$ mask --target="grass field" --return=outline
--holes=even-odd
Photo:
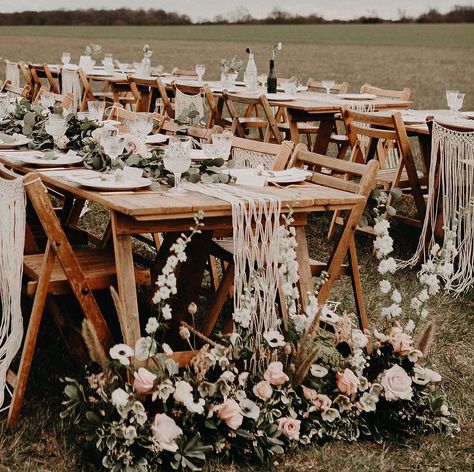
[[[457,88],[467,93],[464,109],[474,109],[474,30],[472,25],[370,25],[328,26],[194,27],[128,28],[56,27],[0,28],[0,56],[14,60],[57,62],[63,50],[70,50],[75,61],[88,42],[97,42],[121,60],[137,61],[145,41],[154,49],[153,64],[162,64],[168,69],[174,66],[189,67],[199,62],[207,63],[209,78],[218,76],[220,58],[236,54],[244,59],[247,45],[256,51],[258,69],[265,71],[271,43],[280,40],[285,44],[277,62],[279,76],[298,75],[301,79],[331,77],[349,81],[353,92],[364,82],[392,88],[412,87],[414,107],[446,108],[444,90]],[[411,439],[402,444],[388,443],[383,445],[330,443],[293,454],[280,461],[280,470],[288,472],[406,472],[474,471],[474,344],[472,340],[472,327],[474,323],[474,294],[472,290],[458,299],[441,294],[434,300],[431,316],[436,320],[437,328],[432,354],[433,365],[444,377],[444,389],[453,409],[460,418],[461,432],[455,439],[434,436]],[[77,370],[62,346],[54,325],[46,321],[42,328],[40,343],[27,393],[27,399],[19,427],[11,433],[4,430],[3,413],[0,419],[0,472],[90,472],[98,470],[88,464],[89,457],[75,437],[61,427],[58,415],[61,398],[60,376],[73,375]],[[378,311],[376,266],[368,237],[358,237],[364,290],[369,312],[375,315]],[[400,225],[393,230],[397,258],[406,258],[415,249],[418,233]],[[317,256],[329,250],[325,237],[328,219],[311,221],[311,255]],[[408,301],[417,288],[415,270],[406,270],[399,277],[400,291]],[[245,468],[234,465],[211,463],[206,472],[273,471],[276,466]],[[353,309],[348,281],[339,281],[333,295],[347,309]],[[105,218],[99,210],[87,214],[83,222],[88,228],[98,228]]]
[[[280,40],[285,44],[277,60],[277,72],[282,77],[297,75],[303,83],[310,77],[321,79],[326,77],[349,82],[351,91],[357,91],[364,82],[388,88],[402,88],[408,85],[412,90],[413,107],[422,108],[446,108],[445,89],[458,89],[466,92],[465,109],[474,109],[474,88],[472,78],[474,74],[474,26],[462,25],[326,25],[304,26],[197,26],[171,27],[0,27],[0,56],[14,60],[58,62],[63,50],[69,50],[76,61],[87,43],[93,41],[102,45],[104,52],[111,52],[120,60],[132,62],[141,59],[141,49],[146,41],[154,51],[151,64],[163,64],[168,71],[174,66],[189,68],[198,63],[206,63],[208,71],[206,77],[217,78],[219,74],[219,62],[222,57],[237,56],[245,60],[245,48],[250,47],[255,51],[257,68],[266,73],[272,44]]]

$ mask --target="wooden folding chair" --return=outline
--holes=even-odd
[[[115,260],[113,254],[102,249],[83,249],[74,251],[67,240],[41,179],[35,172],[22,177],[28,198],[47,236],[46,248],[44,254],[24,255],[24,272],[26,280],[24,292],[33,298],[33,305],[23,346],[18,373],[9,372],[8,381],[13,388],[13,395],[8,415],[7,426],[12,427],[18,419],[26,388],[43,312],[46,304],[51,307],[52,296],[68,294],[72,292],[86,317],[93,325],[104,348],[112,346],[112,337],[110,331],[93,295],[93,291],[107,289],[116,282]],[[150,273],[148,269],[136,268],[137,284],[150,285]],[[51,312],[63,335],[68,323],[61,311],[57,309]],[[13,174],[2,166],[0,170],[0,177],[5,179],[20,178]]]
[[[18,64],[24,83],[30,87],[29,90],[28,95],[26,98],[30,99],[32,96],[34,88],[34,85],[28,65],[23,62],[19,62]]]
[[[196,72],[192,70],[186,70],[176,67],[172,69],[172,75],[176,77],[190,77],[194,78],[195,77],[197,78],[198,76]]]
[[[31,90],[29,85],[24,85],[26,86],[20,87],[13,86],[9,80],[6,80],[0,87],[0,92],[8,92],[12,95],[17,95],[15,96],[21,97],[28,98]]]
[[[404,100],[406,101],[410,99],[411,93],[411,89],[406,87],[401,90],[401,91],[386,89],[379,88],[366,83],[361,87],[360,92],[362,93],[366,93],[375,95],[379,97],[397,100]]]
[[[265,142],[275,142],[280,145],[284,139],[278,127],[276,120],[266,96],[253,97],[243,96],[223,91],[222,96],[225,104],[230,116],[233,134],[242,138],[249,137],[249,133],[251,129],[257,129],[261,140]],[[236,103],[245,106],[246,110],[244,114],[239,113],[236,107]],[[226,118],[222,121],[226,122]]]
[[[309,78],[307,82],[308,92],[317,92],[326,93],[326,89],[323,85],[321,81],[319,81]],[[350,83],[346,82],[343,82],[341,83],[334,83],[330,89],[330,93],[343,94],[347,93],[348,88]]]
[[[228,295],[231,294],[234,275],[233,252],[233,241],[231,237],[226,239],[214,239],[211,245],[211,255],[209,263],[212,284],[215,290],[208,312],[204,316],[201,332],[206,335],[210,335],[217,322]],[[262,165],[276,171],[285,169],[289,163],[293,150],[293,143],[289,141],[284,141],[280,144],[258,142],[238,137],[234,137],[232,141],[231,155],[234,160],[244,162],[250,166],[255,167]],[[228,317],[223,322],[223,331],[228,332],[232,330],[232,319]],[[221,261],[223,273],[222,279],[219,281],[216,259]]]
[[[380,166],[376,181],[381,188],[387,191],[396,188],[401,188],[404,192],[412,195],[417,211],[418,219],[396,216],[408,223],[419,225],[423,223],[426,207],[422,187],[427,185],[428,175],[418,174],[405,127],[400,112],[396,112],[391,117],[381,116],[376,113],[362,113],[344,109],[342,115],[352,149],[351,162],[365,163],[372,159],[379,160]],[[333,233],[335,224],[341,224],[336,211],[329,234],[330,238]],[[367,227],[357,229],[373,234],[373,228]],[[387,204],[390,205],[393,197],[389,196]]]
[[[183,126],[165,117],[159,132],[169,135],[173,135],[179,132],[185,132],[185,134],[192,137],[202,143],[212,143],[212,134],[219,134],[223,132],[222,127],[215,125],[211,127],[197,126],[189,126],[183,128]]]
[[[49,93],[53,97],[55,102],[61,105],[61,107],[67,110],[70,108],[74,100],[74,96],[70,93],[66,94],[61,94],[50,92],[47,88],[43,86],[39,91],[35,97],[34,104],[41,104],[41,96],[45,93]]]
[[[138,111],[154,112],[156,108],[157,100],[161,100],[161,112],[163,115],[167,115],[171,118],[174,118],[174,111],[166,87],[160,78],[142,78],[130,76],[126,79],[128,79],[131,91],[136,101],[135,110]]]
[[[314,173],[308,180],[316,184],[360,195],[367,199],[376,184],[376,175],[380,165],[375,159],[365,164],[355,163],[333,158],[315,153],[309,152],[304,144],[298,144],[295,149],[289,167],[305,167]],[[342,266],[338,276],[347,275],[351,277],[352,286],[359,323],[362,330],[368,329],[368,324],[360,278],[356,246],[353,236],[349,244],[348,257],[348,264]],[[313,276],[320,276],[322,272],[328,268],[328,264],[310,259],[311,272]]]
[[[110,92],[99,92],[93,91],[92,87],[86,73],[80,67],[77,71],[83,88],[82,97],[80,105],[80,111],[84,111],[88,109],[87,101],[101,100],[111,105],[113,104],[113,94]]]
[[[47,87],[49,91],[59,94],[60,93],[60,89],[54,78],[52,73],[47,64],[38,65],[34,65],[30,64],[29,67],[30,72],[34,86],[33,93],[33,100],[43,85],[41,79],[46,79],[47,83]]]

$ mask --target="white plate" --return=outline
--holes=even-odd
[[[200,161],[208,159],[212,159],[208,157],[202,149],[192,149],[191,152],[191,159],[194,161]]]
[[[19,136],[16,140],[10,143],[6,143],[0,142],[0,149],[13,149],[22,146],[27,145],[30,141],[30,139],[25,136]]]
[[[336,97],[348,100],[373,100],[377,99],[377,96],[373,94],[364,93],[361,93],[357,94],[340,94]]]
[[[261,174],[268,175],[267,181],[271,183],[288,184],[302,182],[306,180],[306,178],[312,175],[312,173],[308,171],[301,169],[294,168],[283,171],[265,171]]]
[[[95,70],[87,73],[87,75],[92,76],[102,76],[107,77],[116,75],[118,74],[112,73],[106,73],[105,70]]]
[[[282,93],[265,93],[265,97],[266,96],[268,100],[284,101],[288,101],[295,100],[297,97],[293,95]]]
[[[147,136],[145,141],[147,145],[148,144],[159,144],[168,141],[169,137],[169,136],[162,134],[158,133],[156,134]]]
[[[93,189],[110,191],[131,190],[148,187],[152,184],[152,180],[147,178],[139,177],[141,178],[129,179],[126,178],[118,180],[113,179],[111,175],[104,174],[101,178],[101,176],[88,178],[82,177],[69,177],[69,180],[82,186]]]
[[[461,112],[460,115],[465,118],[470,119],[474,119],[474,111],[467,111],[465,112]]]
[[[72,156],[68,156],[65,154],[57,154],[58,158],[57,159],[45,160],[41,151],[36,153],[19,153],[14,155],[15,158],[24,163],[43,167],[52,167],[72,165],[82,163],[84,159],[84,157],[78,155]]]

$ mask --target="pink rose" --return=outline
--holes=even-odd
[[[412,384],[412,380],[403,368],[398,365],[394,365],[389,369],[384,371],[380,383],[384,390],[385,398],[390,401],[402,399],[403,400],[411,400],[413,393],[411,385]]]
[[[133,383],[133,387],[137,392],[142,393],[148,393],[153,389],[154,383],[157,377],[151,372],[145,368],[141,367],[134,374],[135,379]]]
[[[266,401],[270,399],[273,393],[273,389],[271,385],[268,381],[263,380],[259,382],[253,387],[253,392],[256,396],[262,400]]]
[[[288,439],[298,441],[300,433],[300,426],[301,422],[300,420],[296,420],[290,417],[278,418],[278,430],[282,432]]]
[[[122,137],[124,137],[124,142],[126,151],[143,156],[146,154],[147,150],[146,143],[135,136],[131,134],[126,134]]]
[[[344,373],[336,372],[336,384],[340,392],[349,396],[357,392],[357,386],[359,385],[359,381],[356,376],[350,369],[346,368]]]
[[[319,394],[313,389],[308,388],[303,385],[303,393],[304,397],[308,400],[319,410],[326,410],[331,407],[332,402],[328,396],[323,394]]]
[[[289,377],[283,372],[283,366],[282,362],[276,361],[270,363],[264,375],[264,379],[270,382],[272,385],[277,386],[283,385],[285,382],[289,381]]]
[[[166,450],[172,452],[176,452],[178,448],[176,441],[177,438],[183,434],[182,429],[176,425],[175,421],[164,413],[156,415],[151,427],[152,429],[153,435],[159,446],[162,450]]]
[[[399,327],[392,327],[389,337],[389,341],[393,348],[394,352],[399,353],[402,355],[408,355],[412,350],[412,337],[403,331],[403,329]]]
[[[69,138],[65,135],[61,136],[63,137],[58,138],[57,142],[56,142],[58,149],[64,150],[66,149],[69,142]]]
[[[227,399],[217,408],[218,412],[218,417],[227,424],[228,427],[232,429],[238,429],[241,425],[243,421],[243,416],[239,404],[233,399]]]

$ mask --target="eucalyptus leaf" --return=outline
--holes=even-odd
[[[36,113],[32,112],[27,112],[24,117],[23,120],[25,125],[27,125],[33,128],[36,123]]]
[[[212,176],[208,174],[203,174],[201,177],[201,182],[205,184],[209,184],[214,183],[214,180]]]

